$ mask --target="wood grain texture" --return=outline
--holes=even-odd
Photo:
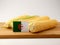
[[[14,32],[12,31],[14,30],[5,28],[1,27],[5,24],[0,22],[0,38],[8,38],[6,39],[11,38],[60,38],[60,24],[59,22],[56,28],[55,28],[44,31],[37,33],[25,32],[26,33],[20,32]]]

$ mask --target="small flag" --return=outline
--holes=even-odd
[[[28,23],[27,22],[15,21],[13,23],[13,32],[29,32],[28,27]]]

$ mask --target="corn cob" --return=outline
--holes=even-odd
[[[55,27],[56,27],[57,23],[57,21],[55,20],[47,20],[43,21],[38,21],[32,22],[29,26],[30,33],[31,32],[37,32],[42,31],[48,29]]]
[[[48,20],[50,18],[47,16],[41,16],[43,17],[35,16],[30,16],[24,15],[26,16],[21,16],[20,18],[18,17],[10,20],[5,24],[6,26],[4,27],[12,27],[13,29],[13,21],[24,21],[29,22],[29,25],[32,21],[33,22],[37,20]]]
[[[31,22],[38,21],[49,20],[49,17],[47,16],[37,17],[39,16],[33,16],[30,18],[25,20],[21,20],[21,21],[25,21],[29,23],[30,25]],[[10,24],[13,29],[13,23]]]
[[[36,16],[37,17],[33,17],[29,19],[23,20],[29,23],[36,21],[40,21],[47,20],[51,19],[47,16],[40,16],[42,17]]]

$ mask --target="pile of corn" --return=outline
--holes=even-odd
[[[58,22],[56,21],[58,20],[52,19],[51,19],[47,16],[33,16],[26,15],[22,16],[19,16],[10,20],[9,19],[6,23],[6,26],[4,26],[8,28],[9,27],[13,28],[13,21],[25,21],[29,23],[29,27],[28,27],[31,33],[32,32],[39,32],[44,30],[49,29],[56,27]]]

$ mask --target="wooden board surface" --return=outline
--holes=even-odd
[[[4,23],[0,23],[0,38],[60,38],[60,24],[59,22],[56,28],[55,28],[44,31],[43,31],[39,33],[34,33],[28,32],[24,33],[20,32],[13,32],[13,30],[11,29],[2,28],[2,25],[4,25]]]

